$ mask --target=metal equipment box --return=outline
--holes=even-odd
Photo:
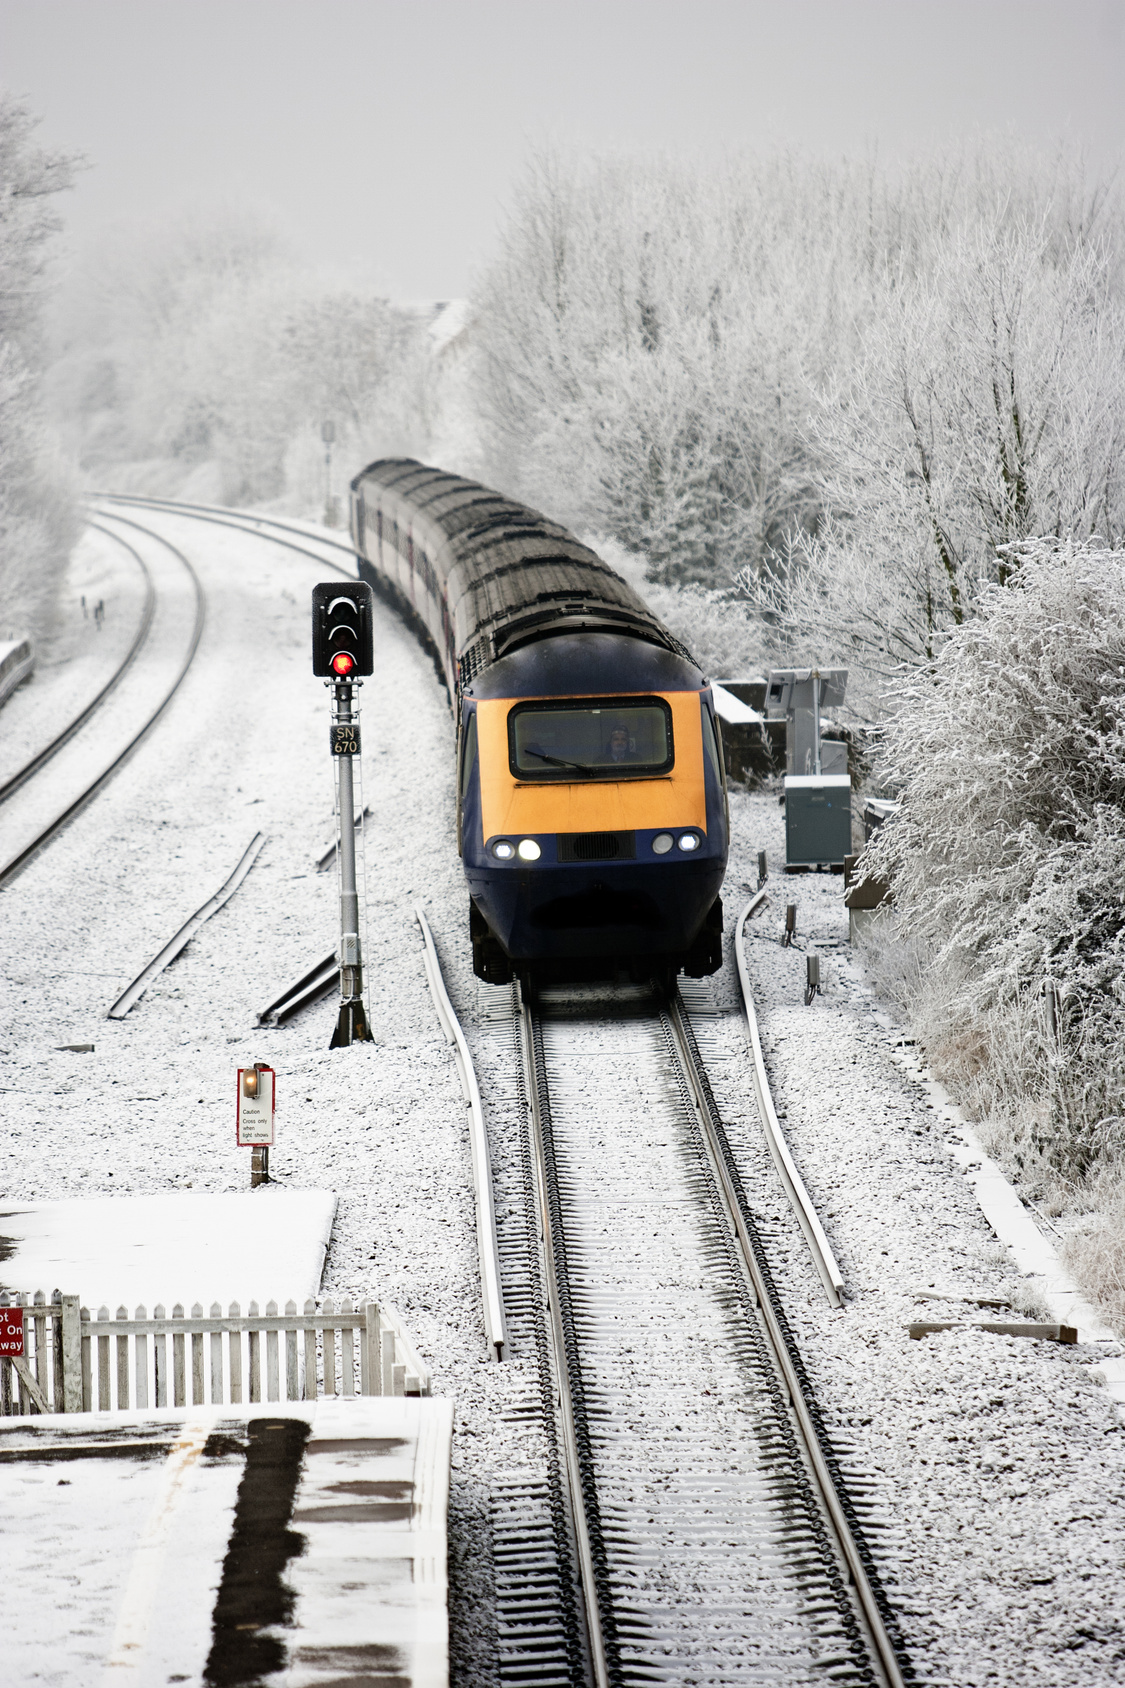
[[[842,867],[845,857],[852,853],[851,830],[851,779],[845,774],[787,775],[784,782],[786,818],[786,867]]]

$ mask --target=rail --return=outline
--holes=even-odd
[[[4,802],[40,770],[94,714],[110,695],[129,669],[148,637],[155,611],[156,593],[149,569],[134,547],[126,540],[95,523],[89,524],[113,540],[133,557],[141,570],[145,581],[145,595],[140,621],[132,642],[117,668],[100,690],[58,734],[0,786],[0,803]]]
[[[433,936],[420,904],[413,910],[423,938],[426,973],[436,1011],[448,1043],[452,1046],[469,1115],[471,1152],[475,1198],[478,1253],[486,1334],[496,1360],[503,1360],[507,1340],[489,1146],[478,1083],[466,1040],[447,993]]]
[[[669,1002],[669,1019],[694,1096],[712,1170],[722,1195],[779,1377],[787,1393],[807,1465],[814,1480],[825,1519],[854,1594],[878,1680],[888,1688],[906,1688],[897,1651],[888,1629],[885,1602],[876,1593],[865,1553],[861,1547],[829,1453],[810,1384],[789,1330],[749,1211],[737,1166],[728,1143],[679,993]]]
[[[128,518],[114,514],[111,519],[134,528],[159,542],[175,555],[190,577],[195,595],[195,616],[187,652],[175,677],[159,703],[121,751],[83,791],[21,850],[0,867],[0,888],[5,887],[54,839],[121,769],[155,726],[176,695],[194,660],[202,636],[206,618],[207,599],[201,581],[187,557],[168,540]]]
[[[252,533],[305,555],[342,574],[354,576],[355,568],[347,568],[324,557],[321,553],[279,537],[277,533],[262,531],[267,528],[298,535],[317,545],[344,552],[354,561],[356,554],[352,545],[311,533],[293,524],[221,506],[198,505],[169,500],[161,500],[132,495],[105,493],[90,495],[107,504],[121,504],[140,509],[151,509]]]
[[[581,1612],[592,1688],[612,1688],[622,1679],[615,1624],[609,1593],[609,1576],[593,1471],[579,1350],[571,1302],[549,1097],[544,1070],[541,1038],[533,1011],[519,993],[520,1025],[528,1093],[542,1244],[548,1279],[547,1316],[550,1324],[563,1446],[563,1464],[581,1599]]]
[[[767,893],[762,888],[747,903],[735,925],[735,950],[739,982],[752,1050],[752,1076],[760,1120],[770,1153],[802,1230],[831,1305],[840,1308],[845,1292],[845,1283],[842,1272],[784,1138],[772,1099],[764,1060],[746,959],[744,933],[746,921],[763,904]]]
[[[322,999],[339,985],[339,963],[337,955],[335,950],[285,989],[257,1015],[258,1026],[282,1026],[305,1008]]]
[[[586,1655],[576,1679],[609,1688],[627,1677],[645,1622],[640,1589],[616,1593],[618,1554],[626,1566],[676,1524],[674,1507],[654,1520],[643,1503],[635,1527],[623,1511],[609,1439],[610,1402],[626,1387],[629,1365],[617,1371],[606,1347],[612,1331],[621,1357],[644,1351],[644,1315],[635,1332],[625,1311],[644,1296],[637,1275],[645,1231],[624,1229],[618,1241],[625,1257],[620,1289],[616,1289],[597,1166],[609,1158],[604,1199],[610,1201],[627,1164],[597,1148],[612,1116],[587,1107],[591,1081],[598,1097],[614,1094],[609,1057],[628,1075],[625,1096],[637,1082],[639,1049],[662,1049],[651,1076],[653,1119],[669,1119],[670,1081],[699,1172],[683,1160],[684,1137],[644,1136],[659,1167],[658,1188],[638,1178],[637,1212],[668,1195],[663,1179],[675,1164],[711,1218],[700,1258],[720,1280],[715,1293],[728,1308],[732,1291],[744,1322],[735,1351],[760,1355],[761,1403],[748,1418],[773,1454],[777,1481],[794,1494],[792,1519],[780,1525],[791,1550],[808,1520],[810,1563],[799,1578],[806,1597],[836,1612],[847,1654],[821,1661],[884,1688],[904,1688],[900,1638],[861,1528],[862,1501],[853,1503],[778,1296],[680,993],[621,999],[622,1022],[648,1028],[640,1039],[606,1043],[600,1030],[618,1017],[600,1006],[586,1021],[595,1030],[593,1079],[579,1079],[567,1063],[582,1058],[582,1044],[558,1028],[583,1020],[575,992],[549,993],[533,1007],[512,987],[524,1068],[524,1105],[530,1120],[529,1198],[537,1209],[530,1233],[539,1239],[545,1292],[540,1301],[547,1341],[539,1359],[550,1394],[543,1415],[558,1472],[564,1525],[554,1536],[560,1583],[568,1577]],[[534,1648],[554,1648],[553,1670],[563,1669],[563,1649],[531,1602],[509,1597],[505,1606],[515,1682]],[[522,1550],[539,1566],[544,1544],[531,1503],[506,1530],[512,1555]],[[706,1452],[686,1481],[706,1492],[726,1465]],[[594,1324],[598,1371],[587,1382],[583,1332]],[[735,1486],[730,1523],[707,1514],[709,1527],[735,1529],[745,1497]],[[692,1398],[692,1385],[680,1366],[669,1372],[675,1399]],[[674,1633],[654,1609],[654,1658]],[[561,1059],[559,1117],[552,1117],[553,1062]],[[649,1455],[683,1462],[687,1451],[663,1454],[657,1429]],[[659,1401],[640,1415],[655,1425],[662,1419]],[[732,1550],[749,1548],[737,1535],[729,1538]],[[672,1191],[669,1214],[685,1199]]]
[[[266,835],[258,831],[243,853],[233,872],[214,895],[193,914],[126,988],[108,1010],[107,1017],[111,1019],[123,1019],[150,984],[182,951],[201,926],[228,901],[248,874],[266,842]]]

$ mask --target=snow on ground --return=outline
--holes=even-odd
[[[83,1300],[89,1307],[146,1306],[239,1301],[244,1308],[255,1298],[263,1308],[271,1298],[280,1305],[318,1295],[336,1204],[335,1197],[316,1191],[284,1191],[270,1187],[268,1192],[207,1193],[179,1191],[143,1196],[80,1197],[16,1207],[0,1202],[0,1282],[22,1290],[80,1287]]]
[[[49,1440],[58,1451],[43,1458],[20,1457],[32,1444],[28,1420],[0,1420],[0,1443],[5,1457],[0,1469],[0,1561],[6,1593],[21,1615],[6,1638],[0,1681],[40,1688],[90,1688],[100,1682],[145,1568],[143,1542],[156,1562],[148,1596],[131,1627],[135,1640],[155,1638],[166,1661],[158,1675],[123,1668],[109,1673],[147,1688],[173,1680],[200,1681],[198,1672],[172,1677],[186,1662],[206,1659],[211,1609],[228,1540],[243,1461],[199,1458],[206,1435],[219,1413],[197,1409],[185,1425],[183,1414],[113,1415],[112,1429],[103,1414],[53,1420]],[[169,1447],[194,1440],[181,1481],[169,1492]],[[66,1458],[67,1445],[112,1439],[134,1446]],[[172,1540],[162,1527],[170,1498],[176,1502]]]
[[[378,672],[362,691],[367,832],[369,1007],[376,1043],[330,1053],[331,999],[283,1029],[255,1029],[256,1011],[335,945],[334,879],[313,865],[333,834],[326,695],[310,671],[308,596],[319,566],[258,538],[162,516],[151,520],[189,552],[210,594],[209,619],[197,663],[165,719],[97,801],[1,896],[6,1010],[0,1069],[6,1130],[0,1149],[4,1205],[104,1194],[246,1190],[250,1155],[234,1146],[232,1091],[236,1066],[261,1059],[278,1069],[278,1141],[270,1166],[285,1189],[334,1191],[340,1200],[324,1293],[393,1298],[457,1413],[451,1510],[452,1664],[459,1683],[495,1682],[487,1505],[494,1476],[521,1464],[518,1427],[504,1416],[528,1390],[526,1362],[488,1365],[479,1300],[469,1146],[460,1088],[428,995],[412,902],[425,901],[457,1009],[472,1035],[479,1001],[468,958],[466,895],[453,839],[452,722],[430,662],[392,615],[378,607]],[[728,917],[764,846],[774,867],[773,900],[749,942],[751,968],[763,994],[762,1030],[792,1148],[822,1214],[853,1293],[845,1311],[830,1312],[796,1226],[777,1208],[768,1230],[788,1308],[830,1422],[852,1442],[851,1465],[880,1483],[887,1522],[879,1550],[923,1676],[938,1683],[1048,1685],[1125,1679],[1125,1603],[1117,1573],[1125,1541],[1125,1449],[1111,1401],[1089,1374],[1095,1353],[963,1331],[910,1342],[910,1319],[969,1310],[915,1299],[917,1289],[1019,1295],[1021,1287],[982,1218],[923,1090],[893,1059],[894,1033],[848,952],[839,878],[782,875],[781,815],[772,796],[734,793]],[[246,882],[121,1023],[103,1018],[118,992],[228,873],[259,827],[269,842]],[[727,1047],[718,1089],[739,1154],[762,1154],[730,969],[713,984],[715,1037]],[[826,997],[804,1008],[804,954],[777,944],[785,900],[798,902],[801,939],[814,933],[830,961]],[[60,1053],[62,1042],[94,1042],[93,1054]]]
[[[6,1007],[0,1073],[6,1131],[0,1145],[0,1187],[8,1204],[72,1196],[248,1188],[250,1152],[234,1146],[233,1090],[236,1067],[259,1059],[277,1068],[278,1138],[270,1169],[286,1189],[332,1190],[340,1198],[324,1294],[394,1300],[434,1373],[434,1390],[457,1401],[458,1435],[453,1499],[454,1623],[464,1637],[485,1636],[473,1659],[492,1658],[487,1629],[487,1470],[465,1450],[506,1444],[497,1417],[517,1386],[510,1370],[489,1364],[479,1301],[469,1145],[462,1094],[430,1001],[412,903],[425,900],[444,956],[464,946],[468,907],[453,835],[453,724],[431,663],[394,616],[378,608],[377,674],[362,690],[366,799],[375,813],[366,830],[369,934],[367,1002],[376,1042],[329,1052],[335,1009],[331,999],[282,1029],[256,1029],[256,1011],[334,947],[337,927],[334,875],[316,873],[315,862],[333,836],[327,692],[310,671],[309,590],[326,570],[261,539],[163,516],[152,520],[191,555],[209,593],[208,621],[196,664],[166,716],[114,782],[0,897]],[[270,840],[246,882],[121,1023],[104,1019],[113,998],[228,873],[259,827]],[[59,1053],[62,1042],[94,1042],[94,1054]]]

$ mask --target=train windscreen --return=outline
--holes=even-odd
[[[650,777],[670,771],[674,758],[671,708],[663,699],[630,697],[621,699],[561,700],[557,703],[531,702],[514,706],[508,717],[511,772],[520,779],[567,780],[598,778]]]

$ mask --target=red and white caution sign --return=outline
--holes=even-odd
[[[238,1145],[255,1148],[273,1146],[275,1141],[274,1114],[275,1099],[274,1070],[260,1064],[238,1070],[236,1141]]]
[[[21,1358],[24,1354],[24,1316],[23,1309],[16,1307],[0,1306],[0,1356],[8,1358]]]

